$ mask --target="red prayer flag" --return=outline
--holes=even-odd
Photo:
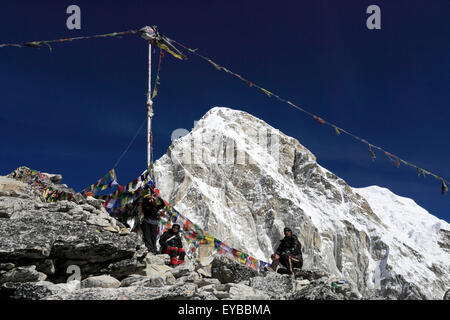
[[[323,119],[319,117],[314,115],[314,117],[313,115],[314,119],[316,119],[321,125],[325,124],[325,120],[323,120]]]

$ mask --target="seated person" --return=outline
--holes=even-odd
[[[278,264],[280,263],[287,268],[292,277],[295,278],[293,270],[294,267],[301,268],[303,263],[300,241],[299,243],[297,236],[292,235],[292,230],[287,227],[284,230],[285,237],[281,240],[279,245],[275,253],[271,256],[272,262],[270,270],[277,271]]]
[[[161,252],[164,254],[169,254],[171,258],[171,265],[174,266],[184,263],[185,253],[184,249],[182,247],[182,243],[181,238],[179,234],[180,229],[180,225],[176,224],[173,224],[172,228],[161,235],[159,242],[161,246]]]

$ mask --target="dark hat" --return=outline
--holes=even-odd
[[[181,229],[181,228],[179,224],[174,224],[173,223],[172,228],[177,227],[179,228],[177,229]]]
[[[150,194],[146,194],[148,195],[145,195],[143,199],[143,203],[147,203],[152,201],[153,200],[153,196]]]
[[[288,231],[292,232],[292,231],[289,227],[285,227],[284,230],[284,232]]]

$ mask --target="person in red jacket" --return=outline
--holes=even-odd
[[[184,249],[182,247],[182,243],[181,238],[179,234],[180,229],[180,225],[176,224],[173,224],[172,228],[161,235],[159,242],[161,246],[161,250],[163,254],[169,254],[171,258],[171,265],[174,266],[184,263],[185,253]]]

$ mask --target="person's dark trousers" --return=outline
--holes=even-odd
[[[279,259],[274,259],[271,265],[271,267],[275,272],[280,262],[285,268],[287,268],[291,274],[293,274],[293,268],[301,268],[302,266],[302,261],[297,257],[291,254],[281,254]],[[274,255],[272,255],[273,259]]]
[[[146,248],[147,246],[148,251],[154,254],[157,254],[156,241],[157,236],[158,232],[158,225],[149,223],[148,222],[144,220],[142,223],[143,238]]]

